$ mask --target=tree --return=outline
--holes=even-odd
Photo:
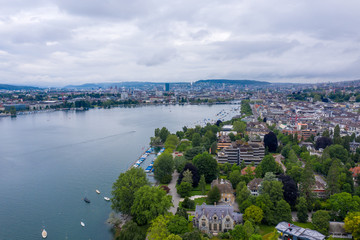
[[[177,215],[175,215],[171,217],[170,220],[167,225],[167,229],[168,229],[170,233],[175,234],[183,234],[187,232],[188,232],[188,221],[184,217]]]
[[[169,134],[166,139],[165,144],[164,142],[164,147],[171,152],[174,150],[179,143],[179,140],[177,136],[173,134]]]
[[[262,221],[263,217],[263,210],[257,206],[253,205],[251,205],[251,206],[245,209],[244,220],[248,220],[256,224],[258,224]]]
[[[172,174],[174,170],[174,161],[172,155],[168,153],[164,152],[156,159],[153,166],[155,170],[154,171],[154,178],[158,181],[163,184],[167,184],[171,181],[172,177]]]
[[[218,202],[221,198],[220,190],[219,189],[217,186],[215,186],[208,192],[207,199],[207,203],[209,204],[213,204]]]
[[[264,136],[264,142],[265,148],[268,147],[269,152],[276,152],[278,145],[277,137],[276,136],[274,132],[270,132]]]
[[[263,220],[269,225],[273,225],[276,224],[274,217],[274,205],[270,198],[271,197],[267,194],[262,194],[257,197],[256,198],[256,206],[260,207],[263,210],[264,216]]]
[[[284,200],[288,202],[292,207],[295,206],[298,195],[298,190],[297,186],[295,182],[290,176],[284,175],[283,174],[279,176],[279,180],[281,180],[283,184],[283,194]]]
[[[281,154],[284,158],[288,158],[289,153],[291,149],[291,144],[286,144],[285,147],[284,146],[281,152]]]
[[[246,237],[246,233],[243,225],[236,225],[232,231],[230,233],[231,239],[234,239],[245,240],[247,236]]]
[[[236,121],[233,123],[233,127],[234,131],[235,131],[239,133],[245,133],[246,128],[247,126],[245,122],[241,121]]]
[[[350,232],[355,240],[359,240],[360,238],[360,212],[352,212],[347,215],[344,221],[345,224],[344,228],[345,227],[346,232]]]
[[[200,240],[202,239],[201,236],[200,232],[197,230],[193,230],[195,231],[184,233],[186,234],[181,235],[182,239],[185,240]]]
[[[195,147],[199,147],[201,144],[201,137],[199,133],[194,133],[192,139],[192,146]]]
[[[312,216],[312,222],[315,229],[316,230],[325,235],[328,235],[329,226],[330,216],[328,212],[324,210],[317,210]]]
[[[305,167],[302,173],[302,175],[300,183],[300,191],[302,196],[304,196],[308,205],[308,209],[312,205],[313,199],[314,198],[313,194],[312,189],[315,183],[315,178],[314,174],[310,161],[307,161],[305,165]]]
[[[340,192],[340,183],[339,178],[341,170],[341,164],[339,160],[337,159],[335,159],[332,163],[327,176],[327,186],[328,184],[327,190],[331,196],[332,195]]]
[[[181,172],[179,176],[178,181],[177,183],[179,184],[181,183],[184,176],[185,175],[183,175],[185,171],[190,170],[192,174],[193,182],[192,181],[193,187],[197,187],[199,183],[200,177],[199,172],[198,174],[198,169],[192,164],[191,163],[187,163],[184,168],[182,172]]]
[[[168,237],[170,234],[169,229],[168,231],[167,226],[170,220],[171,216],[169,215],[163,216],[165,215],[160,215],[154,219],[151,223],[151,225],[148,231],[148,233],[147,238],[150,240],[162,240]]]
[[[246,234],[247,238],[248,240],[252,234],[253,234],[255,230],[253,226],[251,221],[247,220],[246,220],[244,224],[244,230]]]
[[[187,170],[183,172],[183,177],[182,182],[187,182],[191,184],[192,187],[193,179],[192,173],[188,168]]]
[[[301,167],[297,166],[293,166],[292,168],[287,170],[287,175],[291,177],[296,183],[300,183],[302,175],[303,169]]]
[[[190,193],[192,189],[192,184],[188,182],[183,182],[185,181],[181,182],[182,183],[175,188],[177,188],[177,192],[182,198],[187,197],[191,196],[190,195]]]
[[[242,179],[241,174],[239,170],[234,170],[236,171],[232,171],[230,174],[229,179],[234,189],[237,185],[241,180]]]
[[[195,201],[192,200],[187,197],[186,196],[184,200],[181,205],[181,206],[186,209],[194,209],[195,207]]]
[[[205,176],[203,175],[202,174],[199,182],[199,187],[201,191],[202,194],[204,195],[206,192],[206,185]]]
[[[183,239],[179,236],[174,234],[170,234],[165,240],[181,240]]]
[[[178,173],[181,173],[185,166],[187,161],[184,156],[176,156],[174,159],[174,166]]]
[[[201,154],[200,154],[195,157],[194,156],[193,163],[196,168],[197,166],[198,171],[200,175],[204,175],[207,183],[211,183],[214,179],[216,179],[219,172],[218,165],[216,160],[213,156],[206,152],[205,152]]]
[[[330,137],[326,137],[325,136],[317,138],[315,146],[316,151],[317,150],[321,148],[322,149],[324,149],[329,146],[333,143],[331,138]]]
[[[340,129],[339,125],[336,125],[334,129],[334,144],[341,144]]]
[[[188,150],[184,153],[184,157],[188,160],[192,160],[193,158],[199,154],[204,153],[202,152],[206,152],[205,151],[204,147],[200,147],[200,146],[198,147],[194,147]]]
[[[307,222],[308,218],[308,209],[307,205],[306,200],[304,197],[300,197],[299,202],[299,204],[297,206],[297,217],[299,222],[303,222],[303,223]]]
[[[145,171],[141,168],[132,168],[125,172],[120,174],[119,178],[117,180],[113,185],[112,189],[114,190],[112,192],[113,198],[111,199],[112,203],[112,208],[117,212],[121,212],[124,214],[131,214],[131,206],[133,205],[135,192],[141,187],[149,184]]]
[[[265,176],[265,173],[270,172],[276,173],[277,167],[274,157],[271,155],[266,155],[261,162],[260,165],[262,172],[262,176]]]
[[[278,201],[276,205],[275,212],[274,211],[275,219],[278,221],[276,222],[280,222],[284,221],[287,222],[291,222],[292,218],[290,205],[284,200],[283,199],[279,201]]]
[[[188,215],[186,209],[182,207],[178,207],[177,210],[176,215],[178,215],[185,218],[186,219],[188,219]]]
[[[159,136],[162,142],[165,143],[166,139],[170,133],[166,127],[163,127],[159,132]]]
[[[338,193],[331,196],[329,201],[331,209],[335,214],[339,216],[340,220],[343,220],[348,212],[356,211],[360,211],[360,197],[358,196],[352,196],[351,194],[344,192],[340,193]]]
[[[131,208],[131,213],[135,221],[140,225],[146,224],[159,215],[167,212],[172,205],[171,196],[166,194],[166,192],[158,187],[152,187],[145,185],[138,190],[135,194],[134,202]]]
[[[291,168],[292,166],[301,165],[295,152],[292,148],[289,152],[288,157],[288,159],[286,159],[286,164],[288,168]]]
[[[146,235],[142,230],[134,221],[130,220],[131,221],[128,221],[123,225],[118,238],[116,239],[121,240],[126,240],[130,239],[139,240],[144,240],[146,236]]]
[[[282,182],[278,181],[263,181],[261,185],[260,192],[260,194],[267,194],[270,196],[271,200],[274,204],[283,199],[283,186]]]

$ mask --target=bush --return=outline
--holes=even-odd
[[[183,182],[175,188],[177,188],[177,193],[182,197],[189,197],[190,195],[190,193],[192,189],[192,184],[188,182]]]
[[[185,197],[185,198],[181,205],[183,208],[190,209],[194,209],[195,207],[195,201],[192,200],[187,197]]]

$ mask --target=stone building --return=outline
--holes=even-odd
[[[198,228],[201,232],[207,233],[216,234],[220,232],[226,232],[233,229],[235,225],[243,222],[243,214],[234,212],[233,206],[225,205],[206,205],[205,203],[201,205],[197,205],[195,211],[195,216],[193,219],[194,226]]]
[[[212,188],[216,186],[220,190],[221,196],[220,202],[227,203],[231,205],[233,204],[235,200],[234,191],[231,183],[230,182],[230,181],[222,179],[215,179],[211,184],[211,188]]]
[[[237,142],[233,142],[230,146],[224,148],[218,153],[217,157],[217,161],[220,163],[225,163],[236,164],[240,165],[243,161],[246,165],[249,165],[253,163],[257,165],[261,162],[265,154],[265,148],[262,142],[252,142],[244,143],[240,141],[235,141]]]

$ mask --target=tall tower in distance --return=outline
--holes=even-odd
[[[165,83],[165,91],[168,92],[169,92],[170,88],[170,83]]]

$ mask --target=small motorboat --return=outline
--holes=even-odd
[[[87,198],[85,196],[84,200],[86,203],[90,203],[91,201]]]
[[[85,223],[81,221],[80,223],[82,227],[85,227]]]
[[[100,194],[100,191],[97,189],[95,190],[97,194]]]
[[[110,201],[110,198],[108,197],[104,197],[105,202],[106,201]]]
[[[44,228],[41,234],[43,239],[47,238],[47,232]]]

